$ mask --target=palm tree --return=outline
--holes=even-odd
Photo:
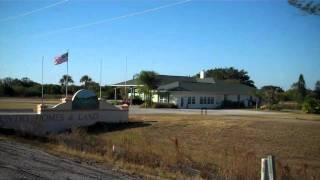
[[[87,75],[85,75],[81,77],[80,82],[81,83],[83,83],[86,88],[88,84],[88,83],[92,82],[92,79]]]
[[[63,75],[61,79],[60,78],[59,83],[62,85],[60,86],[65,86],[68,79],[68,85],[70,82],[70,84],[74,83],[74,82],[71,76],[69,75]]]
[[[152,102],[152,90],[156,88],[156,77],[157,73],[153,71],[141,71],[138,76],[137,78],[138,84],[144,85],[139,87],[140,91],[142,91],[145,95],[146,99],[146,105],[150,106]]]

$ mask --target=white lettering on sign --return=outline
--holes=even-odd
[[[98,120],[99,118],[99,113],[87,113],[89,114],[85,113],[87,114],[78,114],[78,120]]]

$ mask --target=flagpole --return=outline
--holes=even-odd
[[[44,94],[43,81],[43,66],[44,56],[42,56],[42,78],[41,82],[43,83],[41,83],[42,89],[42,106],[43,104],[44,96],[43,92]]]
[[[101,86],[102,80],[102,58],[100,61],[100,100],[102,96]]]
[[[68,56],[67,63],[67,70],[66,83],[66,99],[67,101],[68,91],[68,76],[69,78],[68,69],[69,55],[69,50],[67,50],[67,58]]]
[[[127,102],[127,57],[126,55],[125,66],[125,99]]]

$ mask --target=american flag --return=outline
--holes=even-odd
[[[55,57],[54,62],[55,65],[59,65],[60,64],[68,61],[68,53],[65,53],[59,56]]]

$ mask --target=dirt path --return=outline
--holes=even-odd
[[[74,161],[57,157],[44,152],[27,145],[15,142],[4,140],[0,140],[0,179],[137,179],[137,177],[132,177],[109,169],[105,169],[100,167],[90,166],[86,164],[82,164]]]

